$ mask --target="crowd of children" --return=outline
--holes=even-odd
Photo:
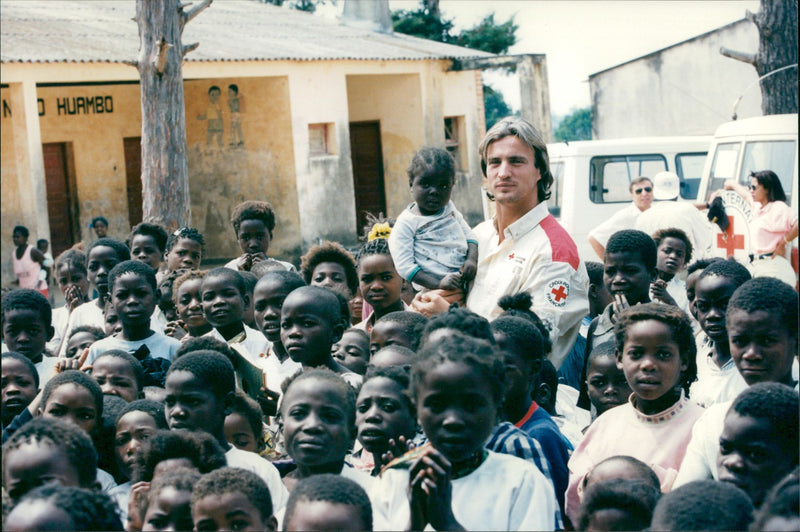
[[[135,225],[125,243],[106,236],[107,221],[97,218],[98,237],[85,250],[69,249],[54,260],[51,272],[66,304],[54,310],[35,282],[46,256],[27,244],[28,230],[14,228],[15,266],[21,285],[2,296],[2,485],[4,530],[645,530],[727,530],[798,529],[798,295],[792,286],[768,277],[751,278],[748,269],[732,260],[692,260],[692,243],[680,229],[664,229],[653,235],[625,229],[608,238],[603,263],[587,263],[589,310],[577,341],[558,367],[549,359],[555,345],[548,326],[533,310],[529,293],[509,294],[498,302],[501,313],[491,321],[454,303],[449,310],[426,318],[409,306],[407,285],[422,291],[443,289],[462,304],[477,271],[477,241],[450,199],[455,173],[448,151],[426,147],[416,154],[408,171],[413,202],[394,223],[382,220],[354,254],[335,241],[311,247],[298,266],[267,255],[277,223],[271,205],[263,201],[246,201],[233,210],[232,226],[243,253],[222,267],[201,271],[205,239],[195,228],[181,228],[171,234],[152,222]]]

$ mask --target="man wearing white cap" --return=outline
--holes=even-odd
[[[671,172],[664,171],[654,175],[654,197],[656,201],[651,208],[641,213],[636,222],[636,229],[643,231],[652,236],[656,232],[661,229],[675,228],[680,229],[689,237],[694,251],[693,256],[697,259],[711,257],[713,228],[705,215],[698,210],[692,203],[676,201],[679,194],[680,181],[678,176]]]

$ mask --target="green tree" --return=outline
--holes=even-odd
[[[453,43],[454,37],[450,34],[453,26],[452,20],[442,18],[438,11],[432,11],[423,3],[417,10],[397,10],[392,12],[393,29],[397,32],[422,38],[447,43]]]
[[[486,128],[489,129],[498,121],[503,118],[512,114],[512,111],[504,99],[502,93],[495,90],[489,85],[483,85]]]
[[[264,3],[279,6],[288,5],[293,9],[314,13],[318,5],[324,5],[329,1],[334,5],[336,5],[336,0],[260,0]]]
[[[516,32],[519,26],[514,23],[514,16],[504,23],[496,23],[494,17],[494,13],[490,13],[484,19],[471,29],[463,30],[455,40],[456,44],[469,48],[482,50],[488,52],[498,54],[503,54],[507,52],[509,48],[516,43]]]
[[[519,26],[514,23],[514,17],[503,23],[497,23],[492,12],[473,27],[462,31],[457,35],[452,35],[453,21],[442,16],[438,8],[438,0],[421,0],[420,5],[416,10],[397,10],[392,12],[393,27],[395,32],[498,54],[506,53],[511,46],[516,43],[516,32]],[[510,115],[511,111],[502,94],[487,85],[483,85],[486,128],[490,128],[498,119]]]
[[[575,110],[565,117],[555,129],[553,134],[556,141],[592,140],[592,120],[591,109],[588,107]]]

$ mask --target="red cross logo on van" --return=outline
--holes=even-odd
[[[721,249],[725,249],[727,258],[734,255],[736,249],[744,249],[744,235],[734,233],[734,217],[729,215],[728,216],[728,227],[725,233],[721,233],[717,235],[717,247]]]

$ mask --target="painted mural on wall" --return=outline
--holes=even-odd
[[[218,259],[236,257],[240,252],[230,219],[234,207],[240,202],[251,199],[266,200],[272,203],[276,211],[277,226],[270,249],[272,253],[293,260],[300,250],[295,250],[299,224],[291,136],[279,133],[291,130],[286,83],[278,78],[253,84],[249,79],[225,84],[223,80],[186,82],[186,116],[196,118],[187,120],[187,150],[190,179],[190,192],[193,224],[205,235],[207,257]],[[244,94],[253,95],[255,104],[246,112]],[[250,140],[245,145],[245,135]]]
[[[215,145],[221,149],[224,144],[225,129],[222,111],[220,104],[221,89],[216,85],[212,85],[208,90],[208,104],[205,113],[197,115],[198,120],[207,122],[206,131],[206,145],[211,146]],[[244,143],[241,125],[242,103],[237,84],[229,84],[228,89],[227,105],[229,110],[229,122],[228,126],[230,147],[242,147]]]

